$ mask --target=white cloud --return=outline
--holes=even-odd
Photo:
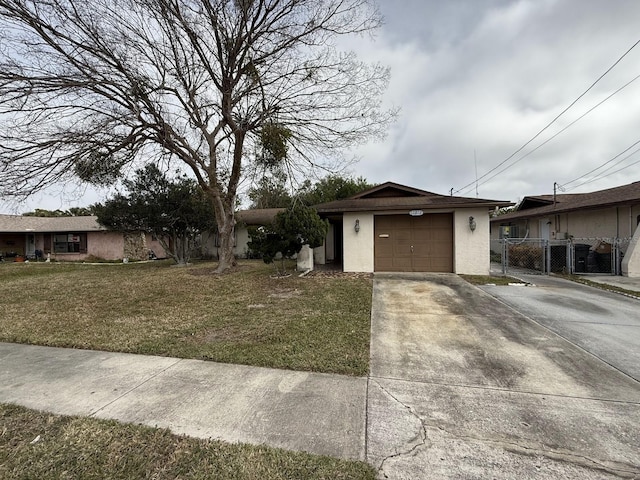
[[[368,145],[357,150],[363,160],[356,168],[357,172],[373,181],[393,180],[440,193],[472,183],[475,177],[474,149],[480,176],[486,173],[508,157],[546,125],[584,91],[638,39],[635,19],[640,12],[640,4],[628,1],[609,3],[589,1],[420,2],[406,2],[410,7],[400,12],[399,3],[388,0],[381,5],[389,20],[374,44],[357,43],[353,46],[366,59],[376,59],[391,66],[392,78],[387,97],[388,102],[402,107],[401,116],[383,145]],[[528,194],[548,193],[556,182],[566,182],[606,161],[640,138],[638,81],[591,113],[544,146],[517,162],[514,166],[479,188],[480,196],[514,200]],[[640,72],[635,69],[640,57],[639,46],[577,104],[527,148],[515,156],[507,165],[533,149]],[[638,168],[629,167],[625,176],[617,175],[584,187],[590,191],[639,180]],[[468,8],[463,15],[459,6],[462,2]],[[466,192],[475,195],[473,184]]]

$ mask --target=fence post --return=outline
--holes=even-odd
[[[508,272],[508,265],[509,261],[508,254],[509,249],[508,248],[508,239],[504,238],[502,242],[503,242],[502,249],[503,249],[502,260],[502,272],[505,276]]]
[[[570,239],[567,245],[568,249],[568,261],[569,271],[568,273],[572,275],[575,274],[575,251],[573,241],[574,240]]]
[[[551,250],[550,241],[545,239],[544,241],[543,254],[543,274],[550,275],[551,269]],[[546,267],[546,273],[544,270]]]

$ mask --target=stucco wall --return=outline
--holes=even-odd
[[[635,233],[627,249],[626,254],[622,262],[622,274],[629,277],[640,278],[640,225],[635,229]]]
[[[479,275],[488,275],[490,267],[490,257],[489,214],[486,208],[482,209],[467,209],[454,212],[454,272],[458,274]],[[476,223],[476,228],[474,232],[469,227],[469,216],[473,216]]]
[[[344,251],[343,264],[343,270],[346,272],[373,272],[374,268],[374,216],[372,212],[362,212],[358,213],[345,213],[343,216],[343,247]],[[355,232],[354,227],[356,220],[359,220],[360,229],[358,233]]]
[[[236,225],[235,230],[235,239],[234,254],[239,258],[246,258],[248,250],[249,235],[247,227],[245,226]]]
[[[572,212],[533,218],[528,220],[516,220],[511,222],[519,227],[519,237],[525,237],[528,228],[529,232],[528,238],[540,238],[540,220],[545,219],[551,220],[549,239],[565,239],[567,235],[576,238],[610,238],[615,237],[630,238],[635,230],[640,212],[640,205],[632,207],[615,207],[603,209]],[[492,226],[491,237],[495,239],[499,238],[500,223],[499,216]]]
[[[107,260],[117,260],[123,258],[124,250],[124,238],[122,233],[106,231],[104,232],[89,232],[87,235],[87,255],[90,255]],[[63,254],[61,255],[72,255],[70,254]],[[59,257],[61,254],[57,254]]]

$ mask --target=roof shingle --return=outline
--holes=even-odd
[[[65,232],[78,232],[101,231],[108,230],[99,224],[96,216],[51,217],[43,217],[10,215],[0,214],[0,232],[7,233],[42,233]]]

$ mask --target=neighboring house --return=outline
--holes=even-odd
[[[248,258],[251,252],[248,247],[249,237],[249,228],[254,227],[263,226],[272,223],[278,213],[285,210],[284,208],[269,208],[265,209],[255,209],[238,211],[235,216],[236,220],[236,224],[234,232],[234,253],[237,258]],[[218,257],[219,240],[216,232],[204,232],[201,236],[201,247],[203,255],[208,256]]]
[[[640,276],[640,247],[638,243],[640,216],[640,181],[622,186],[588,193],[527,196],[521,201],[513,212],[497,216],[491,220],[491,239],[496,240],[504,238],[540,239],[557,244],[569,239],[575,246],[574,268],[576,272],[603,272],[620,273],[631,276]]]
[[[62,261],[80,261],[88,259],[119,260],[126,258],[133,260],[147,259],[149,250],[153,250],[159,256],[164,256],[164,248],[148,234],[138,233],[124,233],[108,230],[99,224],[96,216],[43,217],[8,215],[0,215],[0,254],[6,260],[14,258],[34,258],[39,257]]]
[[[513,212],[498,216],[491,220],[491,238],[496,239],[505,237],[516,238],[533,238],[549,240],[558,240],[572,238],[631,238],[640,222],[640,181],[618,187],[589,193],[527,196],[521,201]]]

